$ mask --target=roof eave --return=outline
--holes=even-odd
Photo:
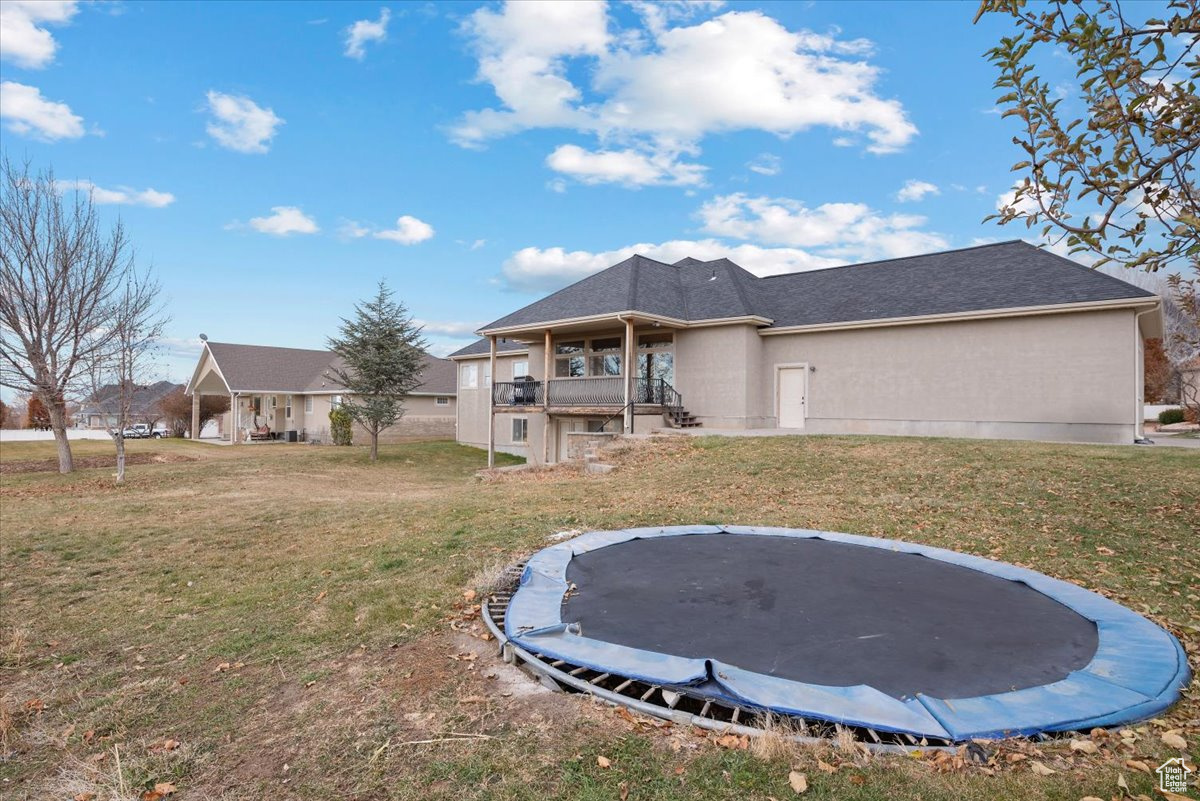
[[[614,321],[622,322],[631,317],[650,323],[658,323],[680,328],[687,328],[734,324],[772,325],[773,319],[757,315],[742,315],[729,317],[688,320],[634,310],[623,311],[538,322],[512,326],[482,329],[476,332],[480,336],[502,336],[520,339],[519,334],[540,334],[549,328]]]

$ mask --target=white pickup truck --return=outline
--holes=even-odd
[[[122,433],[124,439],[158,438],[162,438],[170,436],[169,430],[162,426],[158,426],[153,428],[149,425],[144,423],[138,423],[124,429]]]

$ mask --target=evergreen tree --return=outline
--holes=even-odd
[[[329,339],[329,347],[341,360],[329,370],[329,377],[348,390],[341,407],[371,436],[371,460],[378,460],[378,434],[399,422],[404,413],[404,402],[408,393],[420,386],[426,345],[419,326],[414,324],[403,303],[393,300],[393,292],[381,281],[376,295],[372,300],[356,305],[354,318],[342,320],[341,336]]]

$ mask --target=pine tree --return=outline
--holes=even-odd
[[[342,320],[341,336],[329,339],[329,347],[342,361],[330,369],[329,377],[344,387],[348,394],[343,400],[342,408],[371,436],[371,460],[378,460],[378,434],[399,422],[404,413],[404,402],[408,393],[420,386],[426,345],[419,326],[415,325],[403,303],[393,300],[393,292],[381,281],[376,295],[372,300],[356,305],[354,318]]]

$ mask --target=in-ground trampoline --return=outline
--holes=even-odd
[[[947,744],[974,738],[1039,735],[1117,725],[1155,715],[1174,703],[1190,678],[1184,651],[1172,635],[1129,609],[1080,587],[1016,566],[926,546],[832,532],[726,526],[685,526],[593,532],[539,551],[523,567],[516,590],[492,597],[483,612],[508,654],[561,684],[659,715],[695,723],[737,727],[768,711],[818,725],[848,726],[881,743]]]

